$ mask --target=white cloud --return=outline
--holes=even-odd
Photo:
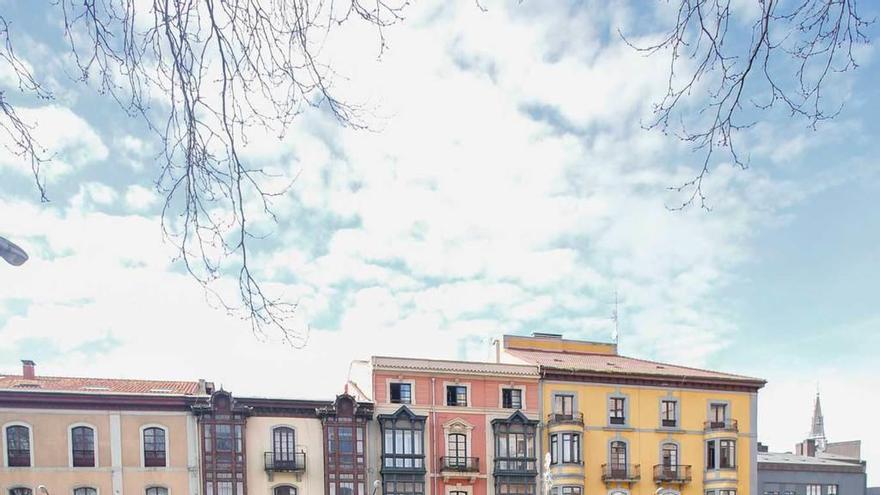
[[[127,188],[125,195],[125,202],[128,207],[137,212],[145,211],[158,202],[159,198],[155,191],[138,185],[132,185]]]
[[[32,134],[41,148],[45,149],[44,156],[51,159],[42,165],[43,177],[50,183],[107,157],[109,153],[101,138],[85,120],[66,107],[54,105],[32,108],[24,107],[16,109],[23,120],[33,126]],[[0,135],[0,142],[5,148],[0,148],[0,169],[4,168],[28,176],[32,175],[30,163],[21,157],[13,155],[8,149],[16,149],[8,140],[8,136],[4,133]]]

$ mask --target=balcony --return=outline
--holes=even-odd
[[[275,472],[301,472],[306,470],[306,458],[304,452],[264,452],[264,470],[270,473]]]
[[[450,472],[457,472],[464,473],[479,472],[479,458],[473,457],[440,457],[440,463],[441,471]]]
[[[688,483],[692,480],[691,469],[691,465],[664,465],[655,465],[653,471],[653,475],[655,483],[672,483],[681,484]]]
[[[579,412],[573,412],[571,413],[552,413],[548,415],[547,421],[548,425],[565,424],[575,424],[584,425],[584,420],[583,413]]]
[[[537,476],[537,459],[531,458],[494,458],[494,470],[493,474],[498,475],[516,475]]]
[[[613,482],[618,482],[631,483],[640,480],[640,464],[620,465],[614,465],[604,464],[601,466],[602,470],[602,481],[606,483]]]
[[[737,420],[733,419],[729,419],[721,421],[708,421],[704,422],[704,432],[716,432],[720,431],[727,432],[738,432],[738,424]]]

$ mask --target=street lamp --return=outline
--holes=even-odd
[[[13,266],[21,266],[28,258],[28,256],[24,250],[10,241],[0,236],[0,256]]]
[[[50,495],[48,490],[45,485],[39,485],[38,487],[38,491],[43,495]]]
[[[378,480],[374,480],[373,485],[372,495],[376,495],[376,493],[381,484],[379,480],[377,479]]]

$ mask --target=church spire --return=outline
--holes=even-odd
[[[817,450],[821,451],[825,449],[826,440],[824,426],[824,418],[822,412],[819,392],[817,390],[815,401],[811,430],[809,438],[816,441]]]

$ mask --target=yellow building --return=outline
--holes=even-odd
[[[553,495],[748,495],[757,493],[757,391],[766,383],[759,379],[618,356],[616,345],[563,339],[556,334],[536,334],[531,337],[505,336],[498,356],[501,361],[538,365],[541,374],[542,420],[542,452],[549,468]]]

